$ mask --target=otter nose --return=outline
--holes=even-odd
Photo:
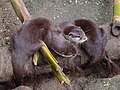
[[[85,41],[88,39],[86,35],[84,35],[82,39]]]

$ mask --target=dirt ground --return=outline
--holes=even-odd
[[[49,19],[57,23],[61,22],[61,21],[78,19],[79,18],[83,18],[90,19],[94,21],[99,25],[105,24],[106,23],[111,22],[112,15],[113,11],[112,7],[113,3],[113,0],[24,0],[25,4],[33,18],[38,17],[44,17]],[[1,55],[0,53],[0,58],[2,58],[0,62],[0,75],[1,75],[0,79],[0,83],[4,81],[10,80],[8,79],[10,78],[5,78],[12,75],[12,68],[11,63],[10,61],[8,62],[7,60],[10,60],[10,55],[7,56],[6,54],[9,54],[8,47],[9,45],[9,39],[11,35],[14,31],[21,26],[21,22],[20,21],[15,14],[9,0],[0,0],[0,49]],[[69,76],[71,81],[74,86],[75,87],[71,90],[120,90],[120,77],[119,75],[112,78],[100,78],[98,73],[96,66],[94,71],[94,68],[86,70],[88,77],[86,78],[77,78],[71,77]],[[67,90],[61,85],[60,85],[56,78],[50,78],[52,79],[46,78],[45,77],[41,84],[36,87],[36,90]],[[33,90],[29,87],[22,86],[15,89],[13,90]],[[117,52],[119,53],[115,56],[120,58],[119,56],[120,54],[120,52]],[[5,64],[6,65],[8,66],[6,68]],[[1,89],[3,87],[1,86],[0,86]],[[2,90],[6,90],[8,89],[4,89]],[[6,55],[6,58],[3,57],[5,57]],[[99,70],[99,65],[98,68]],[[8,73],[9,70],[9,75]],[[6,63],[7,61],[7,65]]]
[[[79,18],[83,18],[90,19],[94,21],[99,25],[101,25],[105,23],[110,22],[112,17],[112,7],[113,3],[112,0],[33,0],[22,0],[25,2],[26,6],[30,13],[33,18],[38,17],[44,17],[49,19],[57,23],[62,22],[60,21],[70,20],[74,20]],[[19,28],[21,24],[19,20],[15,14],[12,7],[11,6],[9,0],[0,0],[0,46],[10,43],[8,42],[10,34],[18,28]]]

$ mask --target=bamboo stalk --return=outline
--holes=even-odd
[[[25,6],[25,5],[22,0],[10,0],[11,3],[14,10],[16,14],[19,18],[22,23],[25,21],[30,19],[31,17],[26,7]]]
[[[39,59],[39,54],[40,53],[36,52],[33,57],[33,64],[36,66]]]
[[[113,13],[114,17],[113,15],[113,20],[117,18],[120,18],[120,0],[114,0],[114,5],[113,6],[114,10],[113,8]]]
[[[56,61],[56,60],[51,53],[44,42],[42,41],[41,40],[41,45],[42,45],[40,49],[42,53],[47,60],[47,61],[51,66],[53,72],[56,77],[57,77],[61,84],[65,84],[70,85],[70,81],[64,73],[63,73],[61,68]]]
[[[54,74],[57,78],[61,84],[65,85],[69,85],[70,87],[70,82],[71,82],[61,70],[57,71],[54,71],[56,70],[52,67],[51,67]]]
[[[42,44],[40,49],[43,55],[47,60],[48,64],[50,64],[54,74],[62,84],[65,84],[70,85],[70,81],[67,77],[62,71],[61,67],[59,66],[57,61],[51,53],[44,42],[42,40],[41,43]],[[15,12],[16,12],[16,14],[19,18],[22,23],[23,23],[27,20],[31,19],[31,17],[25,6],[25,5],[22,0],[10,0],[11,3],[13,7]],[[37,60],[38,62],[39,56],[40,56],[38,52],[36,52],[33,57],[33,62],[36,66],[37,64]]]
[[[42,40],[41,43],[42,45],[40,49],[42,53],[47,60],[49,60],[50,65],[52,65],[56,70],[57,71],[62,70],[60,66],[58,65],[56,60],[51,53],[44,42]]]
[[[114,36],[119,37],[120,35],[120,0],[114,0],[113,11],[113,16],[112,29],[111,31]]]

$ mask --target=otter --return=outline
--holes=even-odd
[[[90,58],[90,60],[85,64],[81,66],[84,68],[88,68],[94,65],[95,65],[101,61],[104,56],[105,52],[105,48],[107,41],[107,37],[106,33],[104,29],[99,27],[93,22],[91,20],[83,19],[76,19],[78,20],[74,20],[74,24],[79,27],[81,27],[81,28],[85,33],[86,37],[87,35],[88,40],[81,44],[82,49],[85,51]]]
[[[61,25],[59,25],[62,31],[63,36],[68,40],[73,43],[77,52],[77,54],[72,58],[73,60],[76,59],[76,56],[80,56],[79,51],[77,51],[83,49],[82,52],[84,52],[91,58],[86,62],[88,63],[84,63],[84,64],[73,67],[74,68],[78,67],[77,68],[78,74],[79,72],[81,76],[83,74],[84,77],[84,71],[81,70],[84,69],[89,68],[95,65],[101,61],[103,59],[105,51],[105,48],[107,40],[107,36],[104,30],[96,25],[95,23],[90,20],[84,19],[79,19],[75,20],[70,22],[71,21],[65,21],[61,23],[59,24]],[[108,59],[107,62],[109,62]],[[83,73],[80,73],[81,72]]]
[[[41,40],[45,41],[45,42],[49,48],[54,49],[52,50],[65,57],[70,57],[75,54],[76,54],[76,52],[72,44],[69,42],[63,37],[61,32],[59,28],[50,21],[48,19],[42,18],[36,18],[26,21],[12,36],[10,42],[10,48],[12,60],[13,69],[16,81],[19,84],[21,84],[23,80],[24,77],[28,75],[29,76],[33,74],[34,72],[33,64],[31,63],[28,64],[30,65],[26,65],[26,63],[30,61],[32,62],[32,57],[35,52],[38,52],[41,46]],[[52,37],[53,33],[56,36]],[[56,41],[53,41],[54,37]]]
[[[102,63],[106,63],[106,64],[108,71],[108,76],[112,75],[114,73],[119,74],[120,69],[119,69],[118,65],[117,65],[112,61],[111,61],[107,55],[107,51],[106,53],[105,48],[107,41],[107,36],[105,30],[102,28],[101,28],[95,24],[95,23],[90,20],[84,19],[78,19],[70,22],[69,21],[65,21],[61,23],[59,24],[61,25],[59,25],[62,31],[64,37],[71,42],[74,43],[77,53],[78,54],[74,57],[71,59],[76,59],[75,57],[80,55],[79,54],[78,49],[80,50],[83,49],[82,52],[85,52],[90,58],[87,63],[73,67],[75,68],[77,67],[78,72],[83,72],[81,73],[80,73],[81,75],[84,74],[84,71],[81,70],[84,69],[89,68],[91,67],[98,64],[101,60]]]
[[[95,23],[90,20],[84,19],[79,19],[75,20],[71,22],[67,21],[60,23],[60,28],[62,29],[63,33],[63,35],[65,38],[73,43],[77,44],[77,45],[79,44],[78,48],[80,45],[82,48],[87,54],[90,58],[90,60],[88,62],[81,66],[84,68],[88,68],[94,65],[95,65],[100,62],[104,55],[105,51],[105,47],[107,40],[107,36],[104,30],[103,29],[98,27]],[[78,49],[77,47],[76,51]]]
[[[73,22],[68,21],[64,21],[60,23],[59,24],[60,28],[62,31],[62,33],[66,40],[67,40],[72,43],[75,48],[77,53],[75,54],[77,55],[75,55],[69,59],[68,63],[68,67],[70,68],[63,68],[66,70],[70,71],[72,74],[73,75],[80,77],[82,76],[83,78],[85,75],[85,74],[83,70],[80,66],[81,66],[81,56],[80,51],[81,53],[79,46],[80,45],[86,41],[88,39],[81,27],[76,26]]]

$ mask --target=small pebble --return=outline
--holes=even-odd
[[[78,0],[75,0],[75,4],[79,3],[78,2]]]
[[[9,40],[9,37],[5,37],[6,40]]]
[[[72,0],[67,1],[70,3],[72,3]]]
[[[57,16],[58,19],[60,16]]]
[[[66,6],[65,2],[63,5]]]
[[[98,15],[100,15],[99,12]]]
[[[85,3],[88,3],[88,1],[86,0]]]
[[[2,32],[3,30],[2,28],[0,31]]]
[[[104,13],[107,15],[109,13]]]
[[[57,17],[53,17],[54,21],[56,18]]]
[[[5,8],[5,12],[7,9],[8,8]]]
[[[111,84],[107,83],[105,84],[103,85],[105,86],[109,86]]]
[[[18,20],[19,20],[18,16],[17,19]]]
[[[59,13],[62,14],[62,12]]]
[[[96,2],[95,4],[98,5],[100,4]]]
[[[95,20],[98,20],[96,17]]]

